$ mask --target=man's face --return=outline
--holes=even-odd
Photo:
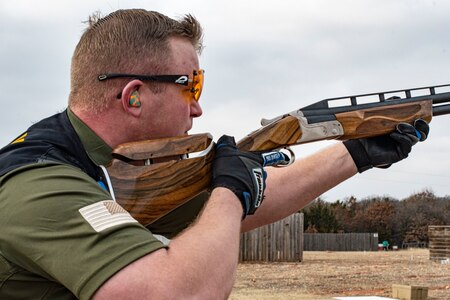
[[[150,106],[146,103],[143,107],[142,121],[145,125],[142,133],[146,136],[142,137],[146,139],[152,138],[169,137],[184,135],[192,128],[193,123],[193,119],[202,115],[202,110],[198,102],[193,99],[192,95],[189,91],[189,87],[175,84],[166,84],[164,92],[154,94],[146,85],[140,91],[141,95],[151,100]],[[199,65],[197,53],[189,41],[179,38],[174,38],[170,40],[170,44],[172,51],[172,63],[169,67],[169,74],[186,74],[192,80],[193,70],[199,69]]]

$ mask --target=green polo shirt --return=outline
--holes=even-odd
[[[149,230],[141,225],[111,199],[110,194],[100,187],[98,183],[79,169],[69,165],[53,163],[38,163],[13,170],[0,178],[0,299],[90,299],[95,292],[105,281],[130,263],[164,246]],[[111,159],[111,149],[92,131],[68,109],[69,119],[80,137],[90,158],[98,165],[108,163]],[[161,230],[171,232],[166,228]]]

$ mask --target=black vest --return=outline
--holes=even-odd
[[[30,127],[27,131],[14,141],[0,150],[0,177],[13,170],[26,165],[43,162],[55,162],[72,165],[80,169],[91,177],[96,181],[100,181],[102,172],[100,168],[93,163],[88,156],[79,137],[70,122],[66,111],[42,120]]]

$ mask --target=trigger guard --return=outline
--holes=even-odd
[[[287,147],[277,150],[287,155],[289,158],[290,159],[288,164],[283,164],[273,166],[279,168],[283,167],[287,167],[294,163],[295,159],[295,154],[290,147]]]

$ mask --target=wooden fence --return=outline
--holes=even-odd
[[[301,261],[303,256],[303,213],[297,213],[277,222],[261,227],[241,235],[240,244],[240,250],[239,261],[281,261],[288,262]]]
[[[443,260],[450,259],[450,225],[443,225],[441,226],[428,226],[429,249],[430,253],[430,260]]]
[[[378,233],[304,233],[304,251],[377,251],[378,247]]]

